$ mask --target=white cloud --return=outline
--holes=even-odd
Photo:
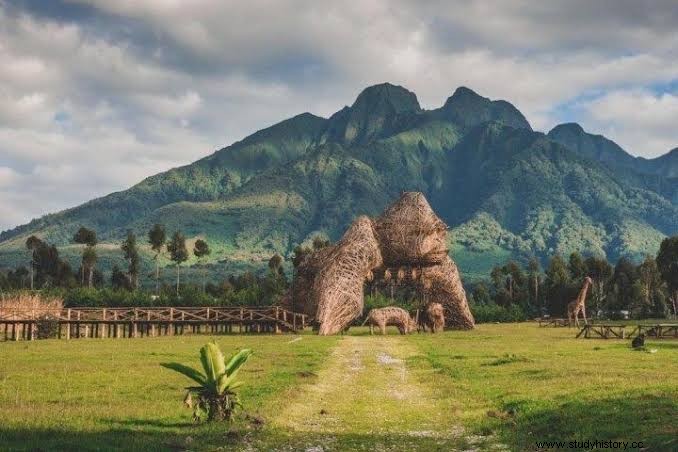
[[[8,187],[16,183],[18,179],[18,175],[16,171],[11,168],[7,167],[0,166],[0,188],[4,187]]]
[[[202,101],[201,95],[194,91],[188,91],[182,95],[174,97],[162,95],[155,95],[141,94],[136,97],[137,104],[144,109],[148,113],[155,116],[173,118],[177,117],[181,118],[192,114],[200,108]]]
[[[648,157],[655,157],[665,153],[670,149],[678,147],[678,95],[666,94],[657,94],[644,90],[631,90],[629,91],[613,91],[591,101],[585,103],[581,106],[586,114],[585,123],[587,129],[597,131],[613,139],[619,144],[633,154]]]

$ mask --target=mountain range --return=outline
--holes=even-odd
[[[663,237],[678,233],[678,148],[654,160],[635,157],[607,138],[588,133],[575,123],[558,125],[546,134],[534,130],[521,112],[507,101],[486,99],[468,88],[459,87],[440,109],[422,110],[415,94],[402,87],[386,83],[365,88],[353,103],[325,119],[306,112],[269,127],[191,164],[149,177],[133,187],[61,212],[47,215],[0,234],[0,266],[26,261],[25,240],[32,233],[61,246],[75,260],[78,249],[69,240],[81,224],[96,230],[100,238],[105,262],[122,261],[116,245],[130,228],[142,237],[154,223],[164,223],[170,231],[181,230],[190,238],[204,237],[213,246],[212,261],[219,269],[262,268],[273,253],[289,256],[295,246],[321,234],[335,241],[358,214],[377,215],[403,191],[423,191],[436,211],[451,228],[450,249],[463,274],[472,278],[486,276],[492,266],[511,258],[522,259],[532,255],[545,259],[556,253],[568,254],[573,251],[604,256],[613,261],[623,255],[636,259],[656,252]]]

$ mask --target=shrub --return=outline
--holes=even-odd
[[[244,349],[236,353],[227,362],[219,347],[214,341],[207,344],[200,349],[200,355],[203,372],[178,363],[161,363],[162,366],[180,373],[199,385],[188,387],[185,402],[189,408],[193,408],[193,417],[195,421],[205,418],[209,421],[219,421],[223,420],[230,421],[235,410],[240,405],[238,395],[235,391],[242,383],[235,380],[238,372],[252,354],[252,350]]]
[[[472,312],[477,323],[500,322],[517,322],[527,320],[528,316],[519,305],[511,305],[508,307],[504,307],[493,303],[487,304],[476,304],[472,303],[470,306]]]
[[[58,320],[50,317],[46,317],[41,319],[36,322],[36,339],[49,339],[56,338],[58,334],[59,324]]]

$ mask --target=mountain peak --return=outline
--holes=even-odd
[[[514,128],[525,128],[531,130],[530,124],[518,109],[508,102],[504,101],[493,101],[478,94],[468,87],[461,86],[457,88],[453,94],[438,111],[443,117],[456,123],[465,128],[469,128],[488,121],[497,121]]]
[[[364,144],[373,139],[389,135],[400,129],[403,118],[419,113],[421,108],[414,93],[402,87],[388,83],[383,83],[365,88],[359,95],[351,107],[342,109],[331,117],[326,138],[348,144]]]
[[[573,122],[565,123],[556,125],[552,130],[548,132],[549,135],[554,134],[565,133],[569,133],[582,134],[586,133],[582,126],[580,124]]]
[[[365,88],[359,95],[354,103],[351,107],[352,110],[365,109],[375,113],[379,112],[386,113],[419,112],[421,108],[417,99],[416,94],[399,85],[394,85],[390,83],[382,83]]]
[[[547,137],[551,140],[557,142],[574,151],[592,160],[608,164],[633,166],[635,163],[635,159],[618,145],[614,142],[601,135],[595,135],[586,132],[580,124],[571,122],[557,125],[552,130],[548,132]]]
[[[453,99],[456,100],[467,98],[478,98],[486,100],[490,100],[483,97],[478,94],[470,88],[463,86],[459,86],[454,92],[452,96],[448,99],[446,103],[452,101]]]

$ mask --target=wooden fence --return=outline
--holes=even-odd
[[[626,325],[604,324],[590,324],[582,326],[582,328],[576,336],[576,338],[582,337],[587,338],[595,338],[610,339],[608,338],[624,339],[630,337],[626,331]]]
[[[678,339],[678,324],[664,324],[631,326],[615,324],[596,324],[593,323],[583,326],[576,336],[576,338],[612,339],[628,339],[636,337],[643,333],[647,338],[660,339]]]
[[[568,319],[558,318],[539,318],[535,320],[537,320],[540,327],[566,327],[570,326]]]
[[[660,339],[678,339],[678,324],[658,324],[656,325],[640,325],[636,328],[638,328],[637,334],[645,334],[646,337]]]
[[[32,340],[41,335],[41,330],[52,328],[50,335],[60,338],[110,337],[119,338],[183,334],[188,332],[195,333],[278,333],[286,331],[296,332],[304,329],[307,324],[307,315],[293,312],[277,306],[267,307],[163,307],[141,308],[99,308],[39,309],[20,309],[0,310],[0,339],[11,340]]]

